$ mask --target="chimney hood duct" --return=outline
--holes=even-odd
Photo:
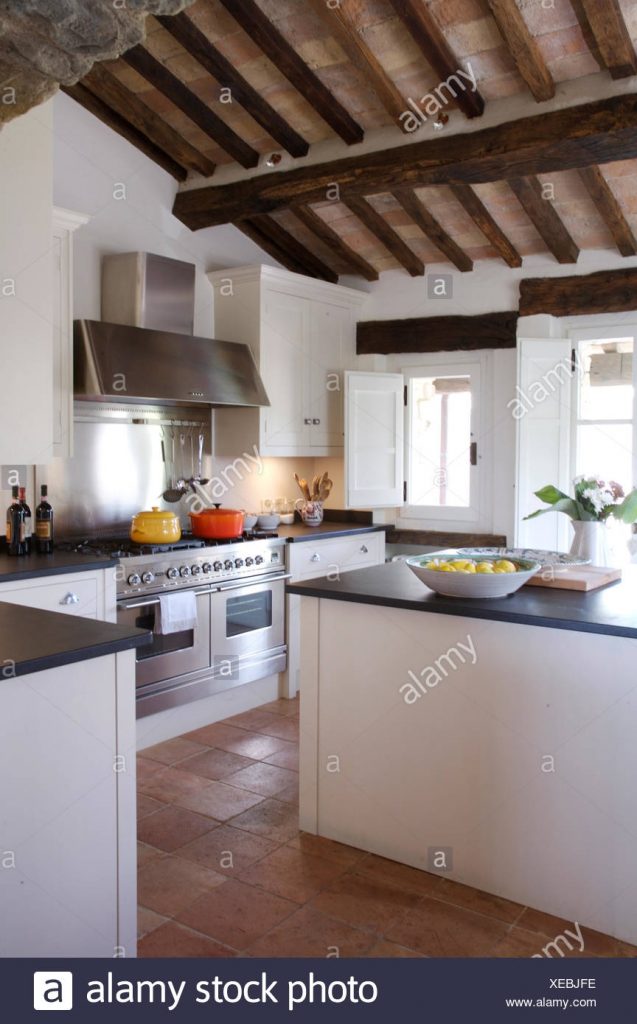
[[[77,399],[109,402],[118,401],[137,401],[171,405],[254,406],[270,405],[249,345],[193,336],[195,265],[147,253],[126,253],[104,258],[102,268],[102,320],[78,320],[74,322],[74,392]]]

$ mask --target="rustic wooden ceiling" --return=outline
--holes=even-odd
[[[430,122],[413,134],[406,131],[407,99],[423,97],[460,68],[470,69],[478,87],[458,92],[453,117],[479,118],[490,101],[519,93],[527,97],[529,114],[543,109],[535,104],[552,97],[558,83],[597,73],[619,78],[636,74],[637,0],[275,0],[199,0],[178,16],[147,20],[147,40],[116,61],[97,64],[87,77],[64,90],[180,180],[203,175],[214,190],[215,167],[229,163],[250,169],[272,154],[285,153],[281,181],[313,144],[330,139],[341,140],[345,151],[371,131],[391,127],[406,141],[444,138],[444,125],[437,131]],[[422,274],[427,263],[444,261],[466,273],[477,260],[497,258],[514,267],[532,253],[548,253],[561,263],[575,263],[580,249],[616,249],[624,256],[637,254],[637,159],[612,160],[606,153],[603,164],[583,167],[581,156],[564,165],[576,168],[512,177],[455,179],[452,185],[353,189],[336,201],[296,196],[265,208],[254,201],[230,217],[237,226],[288,268],[329,280],[350,272],[374,281],[383,270],[401,267],[414,276]],[[200,191],[198,214],[182,218],[194,227],[223,222],[218,210],[207,218],[204,198],[211,188]],[[176,213],[185,210],[193,192],[178,195]]]

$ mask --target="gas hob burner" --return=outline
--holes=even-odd
[[[204,548],[207,544],[203,540],[189,536],[185,536],[179,541],[168,544],[137,544],[126,538],[93,538],[79,541],[73,540],[60,542],[55,545],[57,551],[109,557],[116,559],[130,558],[144,555],[163,554],[175,551]]]

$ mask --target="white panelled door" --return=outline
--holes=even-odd
[[[404,408],[403,403],[404,381],[402,374],[350,371],[345,373],[345,476],[346,504],[348,508],[378,508],[403,505]]]
[[[517,423],[517,443],[516,546],[567,551],[571,540],[569,521],[562,513],[551,513],[525,522],[525,515],[544,505],[533,495],[535,491],[550,483],[569,494],[571,489],[569,452],[571,395],[572,387],[571,347],[569,339],[519,338],[518,343],[518,366],[517,397],[511,407]]]

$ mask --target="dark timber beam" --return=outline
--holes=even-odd
[[[440,184],[471,184],[504,180],[512,175],[525,176],[571,169],[637,157],[637,94],[628,94],[506,122],[495,127],[418,141],[375,152],[290,170],[273,172],[219,186],[213,185],[178,193],[174,207],[174,214],[193,229],[231,222],[245,216],[286,208],[292,205],[318,203],[330,199],[336,183],[342,197],[391,191],[394,187],[417,187]]]
[[[628,32],[618,0],[572,0],[573,6],[589,49],[602,68],[606,68],[614,79],[626,77],[637,74],[637,60],[631,38]]]
[[[604,313],[632,312],[636,309],[637,281],[637,268],[608,271],[602,271],[590,274],[557,278],[537,278],[521,280],[519,316],[524,316],[545,313],[560,317],[580,314],[584,315]]]
[[[318,238],[334,251],[334,252],[343,262],[347,264],[351,273],[360,275],[369,281],[378,280],[379,274],[373,266],[356,252],[335,232],[333,228],[322,219],[318,213],[308,206],[296,206],[291,208],[291,212]]]
[[[536,177],[524,177],[526,178],[509,179],[508,183],[529,218],[544,241],[547,247],[559,263],[576,263],[579,255],[579,249],[567,230],[550,200],[543,197],[541,184]]]
[[[245,218],[234,225],[287,268],[298,273],[336,283],[338,282],[338,275],[308,250],[292,235],[282,227],[272,218],[266,215],[261,215],[251,218]]]
[[[444,351],[515,348],[518,311],[512,311],[469,316],[456,315],[413,318],[398,320],[364,321],[357,324],[357,354],[373,354],[430,353]]]
[[[442,82],[452,79],[463,66],[450,48],[443,33],[423,0],[390,0],[393,8],[406,25],[413,39]],[[468,88],[458,88],[454,102],[469,118],[480,116],[484,110],[484,101],[479,92],[469,83],[465,83]],[[462,79],[455,79],[461,84]]]
[[[422,261],[409,247],[400,236],[363,196],[352,196],[341,201],[354,213],[363,224],[385,247],[404,268],[408,271],[411,276],[424,276],[425,267]]]
[[[455,242],[423,205],[419,198],[413,190],[394,190],[393,195],[410,217],[424,233],[458,270],[465,272],[473,270],[473,262],[469,257]]]
[[[362,141],[364,133],[361,127],[323,84],[319,77],[310,69],[253,0],[221,0],[222,4],[266,56],[310,104],[326,123],[348,144]]]
[[[517,5],[516,0],[487,0],[501,35],[517,66],[518,70],[537,102],[552,98],[555,94],[555,85],[540,49],[535,39],[531,34]]]
[[[522,260],[518,252],[500,228],[488,210],[471,187],[467,185],[450,185],[451,190],[454,196],[504,261],[511,267],[518,267],[522,265]]]
[[[637,244],[631,228],[619,204],[606,180],[597,166],[579,170],[580,176],[611,234],[619,252],[623,256],[637,255]]]
[[[220,85],[230,89],[233,100],[242,106],[251,116],[271,137],[277,143],[294,157],[306,156],[310,146],[246,80],[184,12],[171,16],[158,16],[157,20]]]
[[[246,143],[193,92],[147,50],[143,46],[139,45],[125,52],[121,58],[175,105],[219,146],[245,168],[255,167],[259,161],[259,153]]]

